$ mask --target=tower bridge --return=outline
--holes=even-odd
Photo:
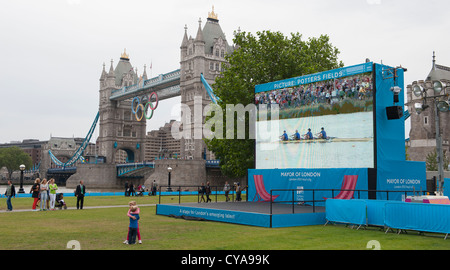
[[[67,180],[66,186],[75,186],[81,179],[91,187],[105,188],[122,187],[126,179],[134,179],[140,183],[148,182],[147,186],[154,180],[161,185],[166,185],[168,174],[167,168],[172,167],[172,185],[199,185],[203,182],[209,181],[213,184],[222,185],[225,179],[221,174],[213,153],[208,150],[203,139],[181,139],[181,154],[179,159],[156,160],[150,163],[145,162],[144,158],[146,131],[146,119],[133,116],[134,99],[146,96],[150,99],[155,92],[158,102],[181,95],[181,103],[187,105],[194,112],[194,97],[201,98],[202,109],[215,100],[210,87],[227,62],[224,57],[234,51],[234,46],[229,45],[225,36],[219,24],[218,15],[213,11],[208,13],[207,21],[203,26],[200,18],[195,38],[188,35],[187,26],[180,46],[181,56],[179,68],[167,73],[148,79],[145,67],[142,75],[137,75],[137,68],[132,66],[129,55],[124,51],[115,67],[113,59],[108,72],[104,63],[100,78],[98,124],[99,132],[97,143],[98,155],[103,157],[103,163],[77,163],[77,172]],[[118,165],[118,158],[119,152],[126,153],[127,164]],[[194,124],[190,133],[193,134]]]
[[[148,94],[153,92],[157,93],[159,100],[169,99],[180,95],[180,80],[181,70],[177,68],[177,70],[164,74],[158,76],[148,80],[140,82],[136,84],[118,89],[112,91],[110,98],[111,101],[121,101],[131,99],[137,96]]]

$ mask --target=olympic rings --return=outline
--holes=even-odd
[[[132,113],[134,114],[137,121],[141,121],[144,117],[148,120],[149,120],[153,117],[154,111],[157,107],[159,102],[156,92],[152,92],[149,96],[148,98],[148,102],[146,102],[144,106],[141,102],[141,100],[145,102],[146,97],[145,95],[142,99],[138,97],[133,98],[131,106]],[[151,101],[151,97],[154,96],[156,100],[154,105]],[[151,112],[149,116],[147,116],[147,112],[150,108]]]
[[[136,108],[138,107],[140,103],[140,99],[139,97],[135,97],[132,102],[131,109],[132,109],[132,113],[135,114],[138,112],[133,108],[136,106],[134,106],[136,99],[137,101]]]
[[[152,107],[153,104],[151,102],[150,105],[151,103],[150,108],[153,112],[157,107],[159,102],[158,97],[156,93],[157,92],[152,92],[149,96],[149,103],[150,101],[152,96],[154,95],[156,100],[156,102],[155,100],[156,104],[155,107]],[[149,104],[148,102],[147,104]]]

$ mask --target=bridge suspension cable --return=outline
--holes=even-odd
[[[49,154],[51,158],[52,161],[58,166],[65,167],[69,167],[73,165],[77,161],[81,158],[84,151],[88,145],[90,141],[96,127],[99,117],[99,112],[98,112],[92,125],[90,129],[83,142],[74,154],[68,161],[64,163],[57,159],[55,155],[53,154],[51,150],[49,150]]]
[[[214,93],[212,88],[208,83],[204,77],[202,72],[201,74],[201,80],[205,87],[209,96],[213,102],[213,103],[217,104],[218,100],[219,102],[220,100]]]

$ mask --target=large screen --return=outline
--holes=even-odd
[[[255,102],[259,111],[256,126],[256,169],[317,168],[374,168],[374,89],[372,67],[372,62],[360,65],[354,66],[257,86],[255,90]]]

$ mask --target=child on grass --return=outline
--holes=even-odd
[[[128,237],[128,244],[134,244],[136,243],[136,239],[138,227],[139,214],[136,214],[138,207],[134,205],[130,207],[130,216],[131,214],[130,221]]]
[[[130,201],[129,204],[130,207],[128,211],[127,215],[130,219],[130,223],[129,230],[127,235],[127,239],[124,242],[124,244],[131,244],[130,241],[130,230],[132,221],[134,222],[136,219],[136,235],[140,244],[142,244],[139,228],[139,225],[137,221],[139,218],[140,210],[138,206],[137,208],[137,203],[134,201]],[[134,211],[131,210],[134,208]],[[136,216],[137,214],[137,218]]]

